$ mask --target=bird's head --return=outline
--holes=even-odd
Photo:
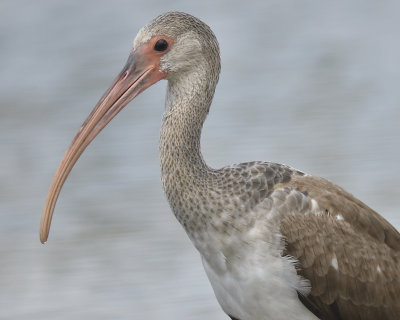
[[[198,19],[188,14],[179,12],[170,12],[157,17],[139,31],[134,41],[133,48],[133,52],[142,52],[148,56],[152,56],[158,65],[159,71],[166,75],[167,80],[190,71],[203,63],[210,63],[214,62],[214,67],[218,68],[217,72],[219,72],[219,53],[218,43],[211,29],[204,23]],[[218,61],[209,61],[214,59]]]

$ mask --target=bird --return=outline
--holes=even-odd
[[[65,153],[51,183],[41,219],[40,239],[43,244],[47,241],[55,205],[63,185],[74,164],[92,140],[128,103],[147,88],[162,79],[167,80],[167,92],[159,146],[162,185],[173,213],[200,254],[204,268],[222,310],[233,320],[284,319],[364,320],[374,319],[400,319],[400,234],[387,220],[339,186],[325,179],[311,175],[284,164],[256,161],[231,165],[216,169],[209,167],[203,159],[200,148],[201,130],[209,111],[220,74],[221,65],[218,41],[208,25],[190,14],[179,12],[167,12],[157,17],[139,30],[125,66],[79,129]]]

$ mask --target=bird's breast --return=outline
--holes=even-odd
[[[279,233],[269,237],[272,242],[260,240],[250,234],[258,231],[252,230],[247,235],[243,235],[244,239],[232,237],[227,241],[222,242],[217,239],[211,240],[209,244],[197,243],[196,247],[200,250],[204,267],[220,305],[226,313],[238,319],[244,320],[257,319],[316,319],[303,305],[298,299],[296,290],[308,294],[308,282],[298,276],[295,269],[295,261],[281,255],[283,249]]]

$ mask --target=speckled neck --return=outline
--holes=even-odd
[[[208,194],[214,188],[213,183],[215,176],[215,171],[207,166],[201,155],[200,144],[201,130],[208,113],[218,79],[219,71],[219,65],[213,68],[207,64],[199,66],[191,72],[181,74],[176,78],[169,78],[166,102],[166,109],[164,114],[160,140],[160,152],[161,174],[164,190],[172,210],[178,220],[191,238],[206,228],[207,222],[206,213],[203,203],[207,202]]]
[[[208,113],[218,79],[218,75],[210,74],[204,66],[199,66],[196,70],[182,74],[176,78],[169,79],[167,93],[165,114],[164,114],[160,140],[160,153],[161,171],[163,179],[167,175],[175,175],[174,179],[177,184],[180,176],[175,173],[180,172],[192,175],[204,175],[211,169],[206,165],[202,157],[200,149],[200,140],[202,127]]]

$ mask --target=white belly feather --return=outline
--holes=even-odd
[[[255,222],[248,230],[234,234],[230,234],[226,236],[208,231],[197,238],[195,234],[190,238],[201,254],[204,267],[220,305],[226,313],[240,320],[259,320],[263,319],[284,320],[290,319],[305,320],[318,319],[299,301],[296,290],[306,296],[309,292],[309,281],[297,275],[295,268],[296,261],[287,257],[281,257],[284,243],[279,232],[279,215],[292,214],[285,209],[279,212],[285,200],[279,190],[273,193],[269,199],[262,203],[252,212],[256,217]],[[301,210],[303,205],[299,201],[299,208],[292,208],[296,210]]]
[[[296,274],[293,262],[286,258],[276,255],[275,252],[267,253],[266,251],[264,257],[257,256],[257,258],[252,251],[246,251],[241,258],[236,260],[235,265],[227,265],[226,269],[222,270],[220,266],[224,264],[223,260],[210,262],[202,256],[204,268],[214,290],[216,296],[223,310],[228,314],[240,320],[255,320],[268,319],[281,320],[294,319],[300,320],[307,319],[317,319],[300,301],[297,296],[296,290],[302,291],[304,294],[308,294],[308,285],[307,281],[301,278]],[[223,255],[214,256],[215,259],[224,259]],[[217,268],[214,267],[218,264]]]

